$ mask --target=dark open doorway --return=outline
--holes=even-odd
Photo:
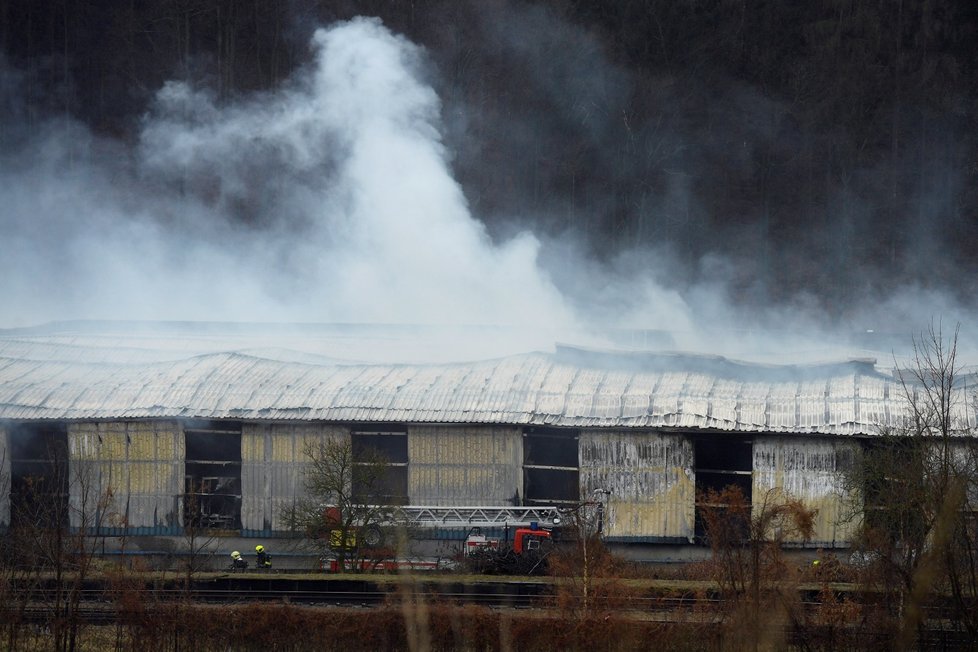
[[[241,526],[241,422],[207,421],[194,421],[184,423],[185,445],[185,468],[184,525],[188,526],[226,530],[239,530]]]
[[[523,492],[525,504],[548,505],[575,504],[580,501],[579,470],[579,431],[575,429],[565,429],[537,427],[523,429]]]
[[[720,492],[729,487],[737,487],[748,504],[752,502],[753,470],[753,444],[752,439],[741,436],[716,435],[699,437],[694,440],[695,485],[696,497],[695,524],[695,535],[698,541],[703,542],[706,533],[702,511],[703,507],[722,508],[722,505],[704,505],[704,496],[710,492]]]
[[[68,495],[69,479],[67,427],[64,423],[31,423],[17,425],[11,430],[9,439],[11,464],[10,493],[11,527],[62,527],[68,524]]]

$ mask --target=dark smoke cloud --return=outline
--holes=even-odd
[[[812,124],[787,97],[724,73],[721,65],[699,71],[683,66],[638,69],[613,58],[611,43],[593,29],[566,21],[554,10],[518,3],[492,3],[468,16],[464,40],[439,44],[434,53],[444,69],[461,60],[491,77],[461,76],[442,81],[451,142],[462,143],[454,165],[475,206],[494,234],[506,234],[532,220],[535,232],[546,241],[542,254],[560,287],[610,323],[671,329],[692,334],[683,340],[700,349],[706,326],[720,323],[737,333],[778,332],[777,343],[808,350],[815,341],[841,342],[866,331],[894,333],[906,340],[933,320],[964,324],[964,340],[973,340],[973,258],[967,243],[975,240],[975,229],[967,226],[967,160],[975,151],[965,112],[940,113],[908,104],[895,118],[882,113],[877,120],[898,130],[900,157],[870,155],[864,143],[841,123]],[[485,86],[492,82],[504,100],[486,101]],[[818,175],[822,182],[808,185],[798,174]],[[818,198],[802,196],[806,187],[821,188]],[[570,258],[579,263],[569,268],[557,262]],[[814,94],[813,104],[832,100]],[[724,346],[710,335],[710,346]]]
[[[973,323],[972,311],[925,273],[945,240],[925,219],[956,193],[960,180],[935,168],[920,176],[920,220],[908,234],[922,253],[888,265],[860,259],[872,237],[871,204],[886,171],[868,170],[834,190],[821,221],[773,227],[758,204],[721,204],[709,188],[754,183],[763,167],[804,139],[784,103],[747,84],[720,77],[679,79],[673,71],[645,77],[612,60],[600,36],[543,8],[507,3],[464,5],[464,18],[425,49],[368,18],[338,24],[313,34],[308,63],[272,89],[227,101],[208,85],[172,80],[157,90],[132,143],[97,134],[68,115],[28,116],[21,75],[7,65],[0,76],[0,103],[5,115],[0,163],[2,325],[10,327],[66,318],[107,318],[517,325],[526,328],[511,349],[548,347],[558,330],[597,345],[616,345],[613,330],[670,331],[675,347],[746,357],[808,359],[860,353],[867,342],[850,336],[870,330],[911,334],[933,318]],[[608,219],[621,223],[618,238],[608,238]],[[706,179],[703,171],[719,169],[732,178]],[[789,187],[770,196],[791,199]],[[954,130],[939,135],[950,147]]]

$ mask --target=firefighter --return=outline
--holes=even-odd
[[[231,561],[232,559],[231,565],[232,569],[246,569],[248,565],[246,560],[243,559],[239,551],[234,551],[230,553]]]
[[[269,568],[272,566],[271,557],[265,550],[263,545],[260,544],[255,547],[256,557],[256,568]]]

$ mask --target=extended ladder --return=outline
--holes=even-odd
[[[478,526],[482,527],[510,525],[515,526],[527,526],[534,522],[545,528],[560,524],[562,518],[556,506],[455,506],[451,507],[431,506],[404,506],[387,508],[383,510],[387,520],[416,527],[467,527]]]

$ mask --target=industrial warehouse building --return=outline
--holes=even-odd
[[[110,536],[179,537],[191,521],[224,536],[269,538],[288,534],[282,513],[303,491],[304,443],[333,437],[384,450],[390,468],[389,501],[402,504],[444,506],[573,505],[598,493],[606,503],[605,539],[611,543],[695,546],[701,529],[695,504],[699,490],[736,484],[757,504],[774,489],[798,498],[818,510],[813,547],[845,547],[858,524],[851,517],[852,496],[845,491],[842,472],[884,426],[902,423],[908,412],[902,384],[867,360],[800,366],[756,365],[707,356],[591,350],[558,345],[555,350],[467,362],[407,363],[349,362],[312,351],[308,343],[341,342],[351,334],[308,330],[277,338],[275,347],[254,333],[227,335],[214,328],[70,324],[0,332],[0,453],[9,490],[0,495],[0,522],[9,526],[24,483],[37,476],[82,478],[100,494],[111,496],[100,533]],[[76,481],[64,487],[75,508],[85,499]],[[61,462],[49,453],[60,446],[68,454]],[[975,414],[962,412],[963,424],[971,429]],[[68,466],[68,474],[55,473],[58,464]]]

